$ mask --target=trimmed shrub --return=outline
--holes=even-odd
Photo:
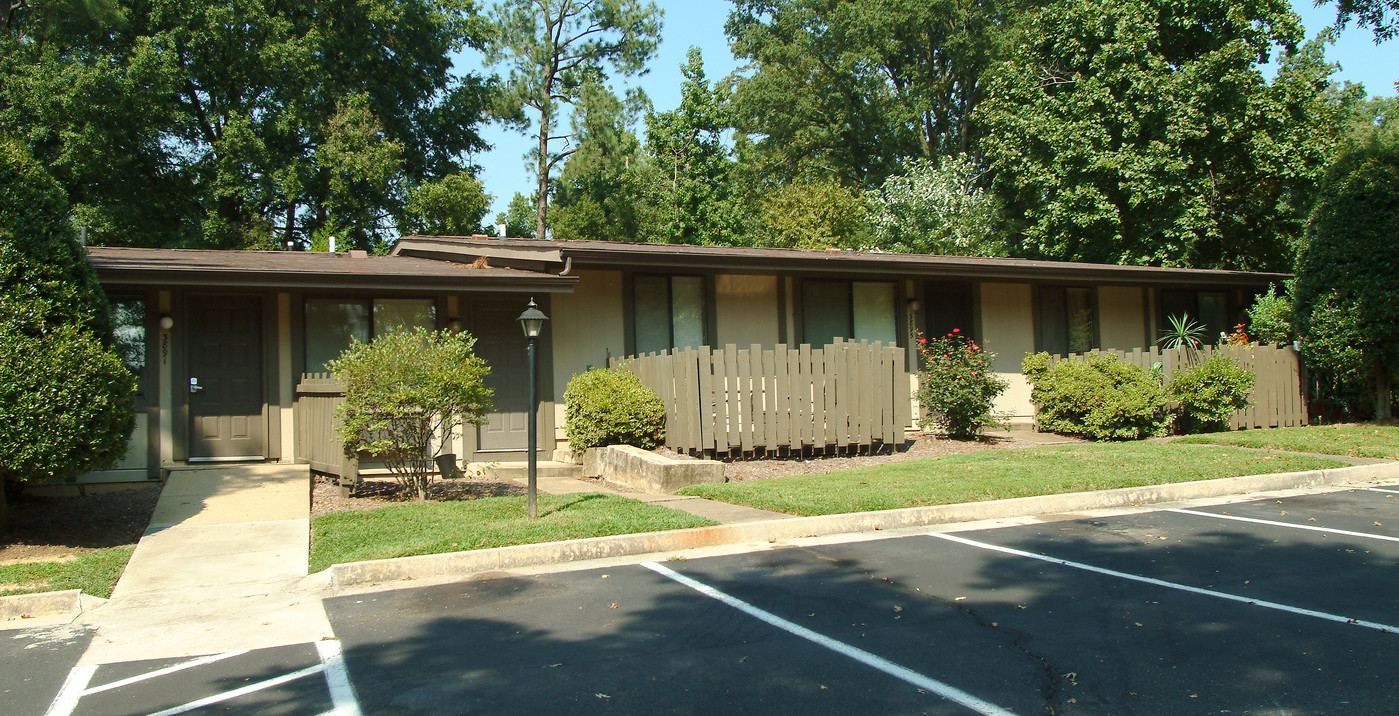
[[[924,365],[919,377],[918,399],[925,417],[920,421],[924,428],[937,427],[945,430],[950,438],[963,440],[975,438],[984,429],[1002,424],[992,413],[993,402],[1009,384],[993,372],[992,365],[995,355],[955,330],[945,336],[931,339],[919,338],[919,351]]]
[[[1181,433],[1214,432],[1227,429],[1234,412],[1248,407],[1252,403],[1250,395],[1257,377],[1236,359],[1221,351],[1217,351],[1206,360],[1175,376],[1168,387],[1169,396],[1178,403],[1175,430]]]
[[[482,425],[491,406],[491,391],[483,385],[490,366],[473,352],[475,340],[469,333],[448,331],[430,332],[420,327],[411,331],[400,330],[381,335],[369,343],[355,342],[328,366],[345,387],[345,402],[337,409],[338,431],[348,453],[362,450],[385,461],[400,484],[425,500],[435,467],[435,459],[450,442],[450,438],[464,424]],[[439,448],[431,449],[435,439]]]
[[[646,449],[655,448],[665,437],[665,405],[657,393],[644,385],[636,375],[620,368],[602,368],[574,375],[565,389],[566,413],[566,426],[571,449],[580,453],[588,448],[612,445],[630,445]]]
[[[1157,379],[1149,370],[1123,362],[1111,354],[1094,354],[1083,360],[1064,360],[1049,368],[1047,353],[1029,354],[1022,364],[1022,371],[1033,386],[1031,400],[1037,408],[1036,422],[1038,430],[1099,440],[1130,440],[1165,434],[1172,422],[1167,408],[1167,396]]]

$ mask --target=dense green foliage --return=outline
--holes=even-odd
[[[1298,259],[1294,294],[1297,323],[1307,364],[1324,375],[1337,397],[1357,401],[1372,397],[1374,416],[1389,417],[1392,377],[1399,368],[1399,276],[1394,269],[1399,263],[1399,143],[1377,137],[1367,145],[1346,153],[1329,173],[1308,226],[1307,243]],[[1352,412],[1367,412],[1363,406],[1351,405]]]
[[[1022,372],[1033,387],[1030,401],[1037,407],[1035,422],[1040,431],[1079,436],[1094,440],[1133,440],[1166,434],[1171,424],[1166,392],[1151,371],[1125,362],[1109,354],[1094,354],[1083,360],[1062,360],[1050,368],[1048,353],[1028,354],[1022,364]]]
[[[589,448],[613,445],[630,445],[651,450],[664,440],[666,424],[665,405],[655,391],[645,386],[635,374],[619,368],[598,368],[574,375],[565,388],[566,427],[571,449],[578,454]]]
[[[508,63],[509,70],[503,103],[513,111],[528,108],[537,114],[536,126],[538,142],[535,154],[537,217],[535,237],[545,239],[551,174],[557,165],[577,149],[557,151],[550,148],[573,136],[561,132],[561,106],[579,104],[588,88],[607,83],[609,66],[616,74],[627,75],[645,72],[645,64],[654,54],[660,38],[661,12],[651,1],[643,5],[640,0],[503,0],[492,9],[493,40],[486,55],[491,64]]]
[[[309,564],[310,571],[317,572],[338,563],[443,553],[615,535],[709,526],[716,522],[670,508],[617,496],[597,493],[576,493],[567,495],[538,495],[539,519],[527,520],[525,497],[498,497],[385,507],[380,509],[343,511],[317,517],[313,520]]]
[[[1270,286],[1267,292],[1258,296],[1248,310],[1248,333],[1256,341],[1265,344],[1287,345],[1292,342],[1294,334],[1294,312],[1292,302],[1287,294],[1278,295],[1274,286]]]
[[[490,199],[477,179],[464,171],[447,175],[435,180],[424,182],[410,193],[398,228],[404,233],[415,233],[435,235],[468,235],[483,231],[482,222],[489,208]],[[495,232],[485,231],[489,235]]]
[[[1086,0],[1059,0],[1020,17],[1020,32],[1011,55],[998,66],[977,115],[986,126],[985,147],[1014,228],[1013,253],[1057,259],[1113,263],[1286,271],[1292,247],[1300,237],[1317,181],[1329,157],[1338,115],[1327,94],[1329,67],[1323,62],[1320,42],[1289,53],[1304,37],[1295,15],[1283,0],[1242,5],[1224,0],[1183,4],[1170,0],[1128,0],[1106,4]],[[1265,81],[1257,65],[1272,58],[1280,62],[1276,79]]]
[[[1179,433],[1214,432],[1227,429],[1235,411],[1245,409],[1252,403],[1251,396],[1256,379],[1255,374],[1244,366],[1225,349],[1219,349],[1206,359],[1174,376],[1167,387],[1169,396],[1176,404],[1175,431]]]
[[[799,515],[835,514],[1101,490],[1250,475],[1343,467],[1343,462],[1308,456],[1264,454],[1171,443],[1144,442],[1128,444],[1098,444],[999,450],[990,449],[968,454],[914,460],[826,473],[684,487],[681,493]]]
[[[141,3],[92,1],[20,4],[0,35],[0,126],[31,149],[69,191],[75,223],[91,228],[92,243],[250,248],[293,242],[305,246],[316,229],[329,223],[344,227],[343,243],[371,249],[394,229],[409,194],[420,184],[470,170],[465,155],[486,148],[475,130],[493,104],[494,88],[485,78],[452,72],[453,54],[483,45],[486,28],[470,0],[351,0],[335,3],[251,1],[234,3],[164,0]]]
[[[1008,387],[1008,383],[993,371],[994,355],[955,329],[953,333],[930,339],[920,337],[918,350],[922,361],[917,397],[923,413],[921,423],[925,428],[940,427],[951,438],[961,440],[973,439],[986,428],[998,426],[1002,423],[993,413],[994,400]]]
[[[344,385],[345,401],[337,410],[337,430],[348,452],[362,450],[385,461],[401,485],[413,491],[419,499],[426,499],[435,466],[434,458],[444,452],[463,425],[481,425],[491,407],[491,391],[483,384],[490,367],[472,351],[476,340],[467,333],[450,331],[430,332],[420,327],[412,331],[400,330],[377,336],[372,343],[355,342],[337,359],[330,362],[329,369]]]
[[[134,421],[134,378],[111,347],[111,322],[107,300],[66,218],[66,202],[61,188],[32,157],[14,143],[0,141],[0,426],[0,480],[53,482],[112,466],[123,456]]]
[[[941,168],[923,160],[916,161],[903,174],[888,177],[879,190],[868,192],[869,220],[874,228],[873,244],[883,250],[901,252],[975,256],[1003,256],[1008,251],[1000,234],[999,206],[996,198],[976,185],[979,175],[970,160],[965,155],[944,159]]]

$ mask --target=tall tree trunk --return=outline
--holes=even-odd
[[[1392,381],[1388,369],[1377,360],[1374,368],[1375,376],[1375,420],[1380,421],[1387,420],[1392,417]]]
[[[541,109],[540,124],[538,167],[538,188],[536,238],[541,239],[545,238],[545,231],[547,208],[547,198],[549,174],[548,139],[551,128],[551,118],[547,108]]]

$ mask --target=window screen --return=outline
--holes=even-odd
[[[854,340],[882,341],[885,345],[893,345],[897,343],[897,321],[895,284],[887,282],[856,282],[851,284]]]
[[[420,327],[430,331],[436,329],[435,302],[431,299],[374,299],[373,304],[373,333],[376,337],[386,333],[406,328],[410,330]]]
[[[370,313],[368,300],[307,299],[305,303],[306,339],[306,372],[328,372],[327,363],[336,358],[349,346],[352,340],[367,342],[370,337]]]
[[[852,334],[852,315],[851,286],[848,282],[834,281],[803,281],[802,286],[802,308],[803,342],[815,347],[821,347],[833,342],[835,337],[849,338]]]
[[[636,276],[633,280],[633,303],[636,352],[640,354],[663,351],[675,348],[696,348],[706,344],[706,323],[705,282],[702,277],[684,276],[671,277],[661,276]]]

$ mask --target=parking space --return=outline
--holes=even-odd
[[[510,577],[333,599],[325,603],[366,713],[559,711],[563,713],[736,711],[794,713],[1392,713],[1399,668],[1399,569],[1399,494],[1367,490],[977,531],[926,535],[525,577]]]
[[[228,652],[194,658],[139,661],[72,667],[46,709],[32,711],[50,716],[126,716],[132,714],[264,714],[285,716],[335,713],[348,716],[359,713],[343,664],[338,640],[257,650]]]

